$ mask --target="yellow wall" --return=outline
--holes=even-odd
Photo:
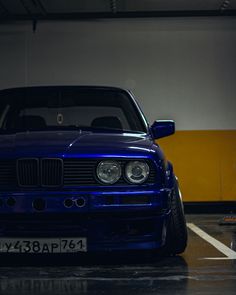
[[[184,201],[236,201],[236,130],[221,130],[199,131],[178,131],[172,136],[157,140],[159,145],[160,145],[168,159],[173,163],[174,167],[175,173],[179,179]]]

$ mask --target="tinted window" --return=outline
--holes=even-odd
[[[44,130],[86,127],[95,129],[108,128],[112,130],[135,131],[145,132],[145,127],[138,110],[129,96],[126,92],[101,89],[87,89],[71,88],[60,90],[57,88],[27,88],[6,93],[0,97],[0,109],[1,113],[0,120],[0,127],[2,131],[33,130]]]

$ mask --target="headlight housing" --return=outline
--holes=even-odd
[[[115,161],[108,160],[106,161],[102,161],[98,164],[96,172],[97,172],[97,176],[99,180],[100,181],[105,184],[113,184],[117,182],[120,179],[121,175],[121,167],[119,163]]]
[[[126,165],[125,170],[125,176],[128,181],[133,184],[140,184],[146,181],[149,175],[150,170],[149,166],[146,162],[142,161],[131,161]]]

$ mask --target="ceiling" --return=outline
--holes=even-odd
[[[0,21],[3,21],[29,19],[35,20],[42,19],[68,19],[118,17],[142,17],[175,16],[189,16],[206,15],[210,16],[219,15],[236,15],[236,0],[0,0]]]

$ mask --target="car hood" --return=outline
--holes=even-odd
[[[38,131],[36,132],[24,132],[13,134],[8,134],[0,135],[0,157],[2,158],[11,157],[39,157],[43,156],[52,157],[77,157],[80,155],[89,155],[87,156],[96,155],[118,155],[120,156],[125,155],[145,154],[152,151],[153,142],[149,135],[134,133],[101,133],[86,131]]]

